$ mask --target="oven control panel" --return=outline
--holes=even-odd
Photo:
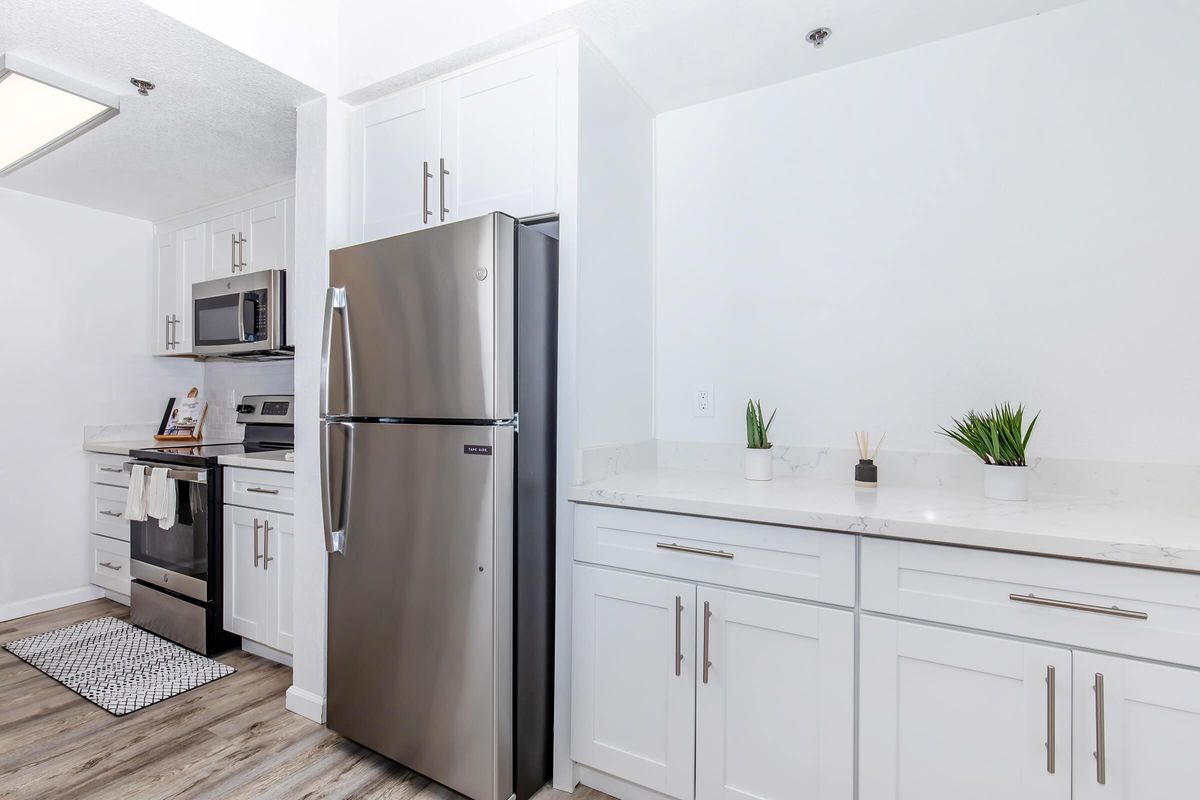
[[[237,420],[238,424],[285,424],[290,425],[294,423],[294,397],[290,395],[250,395],[244,397],[236,407],[238,415]]]

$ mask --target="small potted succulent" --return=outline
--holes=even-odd
[[[773,475],[773,461],[772,444],[769,440],[768,433],[775,416],[777,408],[765,422],[760,401],[750,400],[746,410],[747,444],[745,466],[745,476],[747,480],[769,481]]]
[[[969,411],[963,420],[953,419],[953,430],[941,428],[940,433],[960,443],[982,459],[984,466],[984,496],[992,499],[1022,501],[1028,500],[1030,495],[1030,470],[1026,461],[1026,449],[1039,415],[1035,415],[1026,429],[1023,424],[1024,409],[1020,404],[1014,409],[1006,402],[986,412]]]

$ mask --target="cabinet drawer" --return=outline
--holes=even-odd
[[[130,475],[123,466],[129,459],[124,456],[101,454],[91,454],[89,461],[89,482],[121,487],[128,487],[130,480]]]
[[[867,610],[1188,665],[1200,666],[1200,576],[1139,568],[961,548],[864,538],[862,548],[862,607]]]
[[[293,473],[264,470],[230,467],[224,467],[224,502],[228,504],[281,512],[289,514],[293,513],[294,499],[293,495],[294,477]]]
[[[784,596],[848,606],[855,605],[855,537],[843,534],[580,504],[576,508],[574,542],[576,560]]]
[[[96,484],[89,485],[90,509],[89,529],[91,533],[128,542],[130,538],[130,526],[124,515],[128,492],[128,488]]]
[[[128,596],[130,592],[130,575],[129,571],[130,547],[128,541],[119,541],[103,536],[93,534],[90,538],[91,570],[91,582],[104,588]]]

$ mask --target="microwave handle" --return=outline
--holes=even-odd
[[[237,305],[238,311],[237,315],[238,323],[238,342],[246,342],[245,325],[245,308],[246,292],[239,292]]]
[[[328,287],[326,292],[321,355],[321,373],[319,397],[319,416],[324,417],[331,416],[329,406],[331,357],[334,333],[335,312],[340,318],[343,343],[342,350],[345,361],[339,367],[342,371],[347,411],[353,408],[352,394],[353,380],[353,373],[348,314],[349,314],[346,290],[342,287]]]

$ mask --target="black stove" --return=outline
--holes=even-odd
[[[221,456],[293,449],[293,398],[289,396],[246,396],[238,407],[238,423],[245,425],[244,441],[205,443],[130,450],[131,465],[143,466],[148,473],[164,467],[176,501],[176,513],[169,528],[163,529],[156,518],[131,522],[131,616],[134,624],[207,655],[239,646],[240,638],[223,630],[223,473],[218,461]]]

